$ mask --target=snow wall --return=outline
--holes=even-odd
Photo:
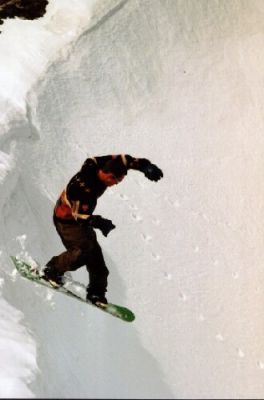
[[[2,288],[3,298],[24,315],[22,322],[36,346],[36,367],[33,361],[29,365],[33,375],[27,382],[32,396],[70,398],[264,398],[263,292],[263,232],[264,207],[263,152],[264,9],[262,1],[127,0],[102,2],[93,9],[93,16],[67,48],[52,54],[53,60],[32,82],[18,102],[2,102],[8,118],[1,135],[2,167],[1,215],[2,227],[0,236]],[[42,263],[64,249],[52,224],[52,209],[58,195],[87,156],[123,153],[150,159],[163,169],[164,179],[157,183],[147,181],[140,172],[131,171],[123,183],[107,192],[99,201],[96,212],[113,220],[117,227],[107,239],[97,233],[110,271],[108,300],[131,307],[137,316],[134,324],[126,324],[96,310],[32,284],[15,275],[8,255],[25,251]],[[46,44],[42,42],[38,51],[26,45],[27,57],[41,59]],[[87,282],[86,270],[74,272],[74,278]],[[22,36],[31,22],[20,21],[18,29]],[[20,63],[22,80],[29,67]],[[51,32],[61,23],[59,18],[56,25],[45,26]],[[67,34],[67,19],[63,19],[63,29]],[[44,26],[34,21],[36,31]]]

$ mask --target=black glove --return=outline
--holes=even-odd
[[[89,224],[94,228],[100,229],[104,236],[107,236],[111,230],[113,230],[115,227],[111,220],[107,219],[104,218],[99,215],[92,215],[89,219]]]
[[[163,177],[163,173],[161,169],[156,166],[156,165],[149,162],[149,163],[142,168],[142,171],[144,174],[148,179],[153,181],[157,181]]]

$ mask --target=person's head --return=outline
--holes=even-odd
[[[121,182],[124,178],[127,173],[127,169],[122,162],[121,163],[119,159],[115,159],[108,161],[105,166],[101,169],[99,169],[98,174],[99,179],[107,186],[112,186]]]

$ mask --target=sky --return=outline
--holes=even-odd
[[[0,397],[96,398],[263,398],[264,351],[263,340],[263,194],[263,84],[264,72],[263,34],[263,1],[165,0],[125,1],[52,0],[44,18],[34,21],[11,20],[4,23],[0,40],[0,182],[2,186],[0,200],[2,229],[0,233],[1,323]],[[106,238],[97,233],[110,273],[107,300],[129,307],[137,315],[133,324],[127,324],[90,307],[26,281],[16,274],[9,258],[11,254],[32,257],[43,265],[54,255],[64,250],[52,223],[52,209],[59,194],[88,156],[121,153],[147,158],[163,169],[164,177],[159,183],[148,181],[141,172],[131,171],[121,184],[108,190],[98,202],[96,213],[112,220],[117,228]],[[87,274],[84,268],[73,273],[74,279],[87,283]]]

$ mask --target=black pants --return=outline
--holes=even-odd
[[[60,221],[54,216],[54,223],[57,231],[64,245],[67,250],[59,255],[54,257],[46,264],[57,271],[62,274],[67,271],[73,271],[85,265],[89,274],[89,280],[88,293],[102,295],[107,291],[107,279],[109,272],[105,264],[101,248],[97,240],[95,232],[92,227],[88,227],[77,223],[65,223]]]

